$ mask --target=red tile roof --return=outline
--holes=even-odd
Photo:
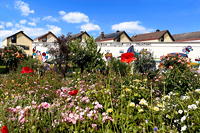
[[[159,39],[165,35],[167,33],[171,36],[172,40],[174,40],[172,36],[171,35],[168,30],[164,30],[162,31],[158,31],[149,33],[134,35],[136,36],[132,36],[132,41],[137,41],[135,42],[140,41],[145,41]]]
[[[175,40],[175,41],[180,42],[189,41],[200,40],[200,31],[196,31],[198,32],[192,32],[180,34],[177,34],[173,35],[173,36]]]

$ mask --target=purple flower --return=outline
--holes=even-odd
[[[153,131],[158,131],[158,128],[156,127],[152,128],[155,130]]]

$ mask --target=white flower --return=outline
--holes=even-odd
[[[181,96],[181,100],[187,100],[191,98],[188,96]]]
[[[145,99],[141,99],[139,103],[140,105],[144,105],[148,106],[148,104],[146,100]]]
[[[138,109],[138,112],[143,112],[145,110],[141,109]]]
[[[197,108],[196,104],[191,104],[193,105],[188,105],[188,109],[195,109],[193,110],[197,109]]]
[[[196,101],[197,106],[199,103],[199,101]]]
[[[181,114],[183,113],[183,110],[178,110],[178,113]]]
[[[200,93],[200,89],[196,89],[195,92]]]
[[[163,100],[170,99],[170,97],[171,96],[167,95],[162,98]]]
[[[186,120],[186,116],[184,116],[181,118],[181,122],[185,121]]]
[[[179,120],[174,120],[175,123],[178,123]]]
[[[185,131],[187,128],[187,126],[185,124],[182,128],[181,126],[181,131]]]
[[[133,102],[132,102],[128,105],[131,107],[135,107],[135,103]]]

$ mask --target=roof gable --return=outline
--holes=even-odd
[[[12,35],[7,37],[6,39],[8,39],[12,37],[13,36],[20,34],[20,33],[27,37],[29,40],[33,41],[31,38],[22,31],[20,31]]]
[[[104,34],[103,37],[103,39],[101,35],[96,38],[95,41],[103,41],[110,40],[114,40],[118,38],[123,34],[125,34],[130,41],[131,41],[131,39],[125,31],[119,31],[112,33],[108,34]]]
[[[159,39],[165,35],[167,32],[173,41],[174,39],[168,30],[164,30],[162,31],[158,31],[149,33],[134,35],[136,36],[132,36],[132,41],[143,41],[152,40]]]
[[[80,33],[70,35],[71,39],[77,39],[81,37],[81,36],[85,34],[90,37],[90,35],[85,31],[86,32],[81,31]]]
[[[57,39],[58,39],[57,36],[50,31],[49,32],[34,39],[34,40],[38,40],[36,39],[40,40],[45,37],[46,37],[51,34],[53,36]]]

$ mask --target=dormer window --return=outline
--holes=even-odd
[[[16,43],[16,35],[15,35],[11,37],[11,41],[12,43]]]

